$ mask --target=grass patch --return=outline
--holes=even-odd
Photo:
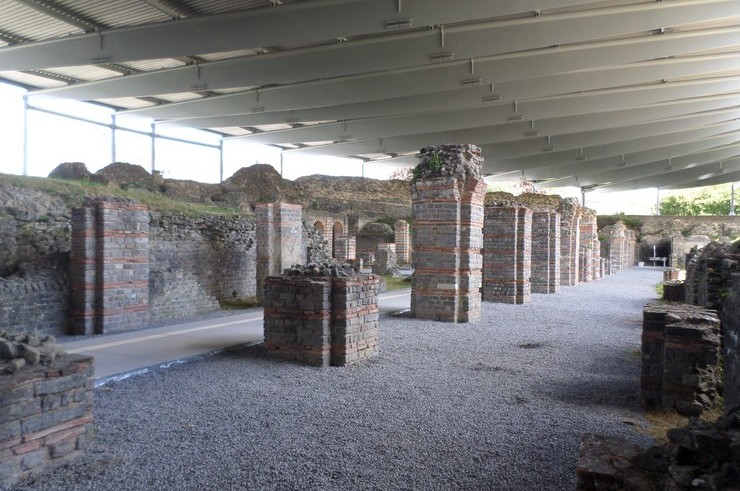
[[[648,427],[637,425],[636,429],[644,434],[648,435],[660,445],[664,445],[668,442],[667,431],[676,428],[688,426],[689,418],[679,414],[674,410],[664,409],[650,410],[645,414],[645,418],[648,422]],[[701,418],[704,420],[714,422],[724,414],[721,406],[703,411]]]
[[[7,183],[18,188],[38,190],[61,198],[69,208],[80,206],[86,197],[113,196],[131,199],[147,206],[153,211],[169,214],[181,214],[187,216],[201,216],[211,214],[233,216],[242,216],[250,214],[235,208],[187,202],[171,198],[161,194],[142,189],[133,188],[129,189],[122,189],[93,182],[0,174],[0,182]]]
[[[386,291],[390,291],[404,289],[411,287],[410,281],[408,281],[403,277],[396,277],[389,275],[384,275],[383,277],[386,282]]]
[[[657,284],[655,288],[656,292],[660,299],[661,297],[662,299],[664,292],[664,284],[665,283],[661,282]]]

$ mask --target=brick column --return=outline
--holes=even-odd
[[[580,208],[575,199],[569,198],[561,201],[559,212],[561,216],[561,285],[570,286],[577,284],[579,280],[578,276],[579,238],[580,228],[579,230]]]
[[[358,363],[371,357],[378,353],[379,335],[379,322],[378,303],[379,279],[374,275],[358,275],[353,277],[337,278],[332,278],[331,362],[332,366],[343,366]]]
[[[343,236],[334,238],[334,247],[333,258],[342,261],[350,261],[355,259],[356,253],[356,238],[353,236]]]
[[[480,177],[480,165],[479,150],[471,145],[443,145],[439,147],[423,149],[420,163],[416,170],[420,175],[411,185],[414,224],[412,235],[413,261],[415,272],[412,281],[411,310],[414,317],[451,322],[468,322],[480,319],[480,287],[481,283],[483,206],[485,183]]]
[[[533,209],[532,214],[531,281],[531,293],[553,293],[555,288],[559,288],[559,263],[557,267],[558,279],[549,277],[555,273],[553,266],[555,259],[552,255],[557,250],[550,244],[556,240],[552,232],[559,232],[559,223],[554,228],[552,222],[558,222],[560,217],[550,209]]]
[[[549,246],[550,250],[549,257],[549,278],[548,293],[556,293],[560,291],[561,279],[561,218],[560,213],[555,210],[550,210],[550,223]]]
[[[399,263],[406,263],[410,262],[410,239],[409,224],[404,220],[397,220],[394,224],[394,229],[397,259]]]
[[[504,303],[524,303],[529,301],[531,290],[531,251],[532,211],[520,203],[510,193],[488,193],[486,197],[484,226],[483,279],[482,300]]]
[[[256,228],[257,284],[257,297],[260,302],[263,298],[263,288],[266,277],[280,274],[292,265],[302,263],[302,206],[300,205],[277,202],[275,203],[258,203],[255,208]]]
[[[287,359],[296,360],[314,366],[329,366],[331,354],[331,278],[325,277],[312,278],[281,276],[270,276],[265,279],[263,292],[265,345],[268,351]]]
[[[73,210],[72,227],[70,321],[70,332],[74,334],[102,334],[146,327],[149,321],[149,215],[147,207],[128,200],[113,198],[88,199],[82,207]]]
[[[579,234],[579,248],[580,252],[579,265],[579,280],[583,282],[591,282],[594,278],[594,256],[598,257],[598,251],[594,249],[594,241],[598,240],[596,226],[596,212],[588,208],[580,207]]]

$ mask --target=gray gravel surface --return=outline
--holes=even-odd
[[[575,467],[581,435],[590,432],[620,436],[645,446],[652,442],[635,427],[644,423],[638,397],[639,357],[642,306],[656,297],[654,285],[661,280],[660,270],[636,268],[592,283],[564,288],[556,295],[534,295],[530,305],[485,304],[482,322],[456,325],[408,318],[383,318],[381,325],[381,354],[362,367],[319,369],[268,359],[260,346],[231,351],[213,357],[113,383],[96,389],[95,412],[97,435],[88,453],[76,462],[15,489],[22,490],[220,490],[261,489],[292,490],[403,490],[465,489],[470,490],[574,490]]]

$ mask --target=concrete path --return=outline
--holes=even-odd
[[[210,354],[232,346],[259,342],[263,341],[263,317],[262,310],[258,308],[249,310],[241,314],[119,334],[93,337],[63,343],[65,350],[71,353],[82,353],[95,356],[95,376],[97,386],[111,379],[121,378],[167,364]],[[410,308],[411,289],[382,293],[379,299],[379,309],[381,314],[394,312]]]

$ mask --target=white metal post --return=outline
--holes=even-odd
[[[27,92],[23,97],[24,102],[23,123],[23,153],[22,155],[23,175],[26,176],[28,175],[28,155],[29,143],[28,138],[29,134],[28,127],[28,118],[29,111],[28,96]]]

